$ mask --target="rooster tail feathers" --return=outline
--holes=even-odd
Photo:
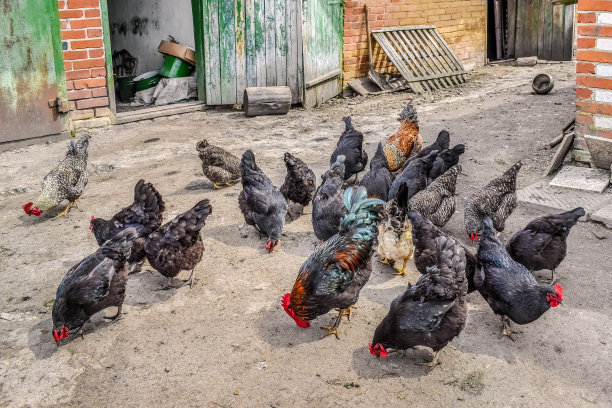
[[[119,260],[127,258],[130,253],[134,239],[138,237],[138,232],[136,228],[132,227],[122,231],[109,240],[104,243],[99,249],[105,257],[115,260]]]
[[[367,191],[365,187],[361,186],[355,189],[351,187],[347,189],[344,196],[344,204],[348,211],[348,212],[342,221],[342,228],[347,229],[354,227],[365,225],[370,225],[380,220],[378,205],[385,205],[385,202],[379,199],[373,198],[367,198]]]
[[[409,102],[408,102],[400,113],[399,117],[401,121],[410,121],[414,122],[418,124],[417,112],[413,105]]]

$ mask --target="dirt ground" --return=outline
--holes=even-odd
[[[417,364],[431,358],[428,349],[419,349],[385,359],[375,359],[367,350],[375,328],[385,315],[392,299],[419,277],[411,261],[406,278],[393,275],[390,268],[375,261],[371,279],[363,289],[352,320],[340,325],[340,340],[321,336],[333,313],[321,317],[308,329],[299,329],[281,308],[281,296],[291,289],[300,266],[310,254],[316,241],[308,215],[286,225],[281,245],[269,256],[253,228],[238,229],[243,220],[237,204],[240,186],[217,190],[203,177],[194,144],[205,137],[239,155],[248,147],[254,150],[259,164],[279,187],[286,175],[282,155],[288,150],[310,164],[318,178],[328,166],[329,157],[343,128],[342,116],[353,115],[353,124],[365,134],[367,152],[374,154],[377,143],[397,130],[396,116],[410,94],[404,93],[369,98],[337,99],[314,111],[292,110],[287,116],[246,118],[241,111],[217,110],[118,126],[93,133],[90,145],[90,177],[79,207],[62,219],[27,217],[20,206],[37,198],[41,178],[64,156],[66,141],[39,144],[0,153],[0,332],[0,407],[194,406],[217,407],[373,407],[377,406],[456,407],[567,407],[612,406],[611,266],[612,232],[594,223],[580,223],[570,233],[568,256],[556,271],[564,290],[564,306],[549,310],[537,321],[521,327],[515,343],[499,336],[498,320],[478,293],[469,294],[469,316],[465,331],[441,352],[441,364],[431,372]],[[430,143],[443,127],[451,133],[452,143],[466,143],[467,149],[462,159],[463,173],[458,184],[458,210],[445,229],[465,243],[462,208],[464,197],[518,160],[525,161],[518,180],[520,188],[539,179],[553,152],[544,147],[574,116],[574,64],[558,64],[529,68],[487,67],[474,70],[466,86],[415,99],[424,139]],[[97,314],[88,325],[84,341],[78,338],[58,348],[52,339],[51,305],[57,286],[68,269],[98,247],[88,227],[91,216],[108,218],[131,201],[133,186],[140,177],[152,182],[162,194],[167,205],[166,220],[186,210],[202,198],[210,198],[214,210],[202,232],[206,249],[193,289],[155,291],[164,280],[146,264],[141,273],[130,276],[123,319],[112,325]],[[502,240],[542,213],[520,205],[508,221]],[[534,95],[529,84],[534,75],[543,71],[553,74],[556,88],[547,96]],[[548,270],[535,274],[545,283]]]

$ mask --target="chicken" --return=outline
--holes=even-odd
[[[379,225],[378,230],[378,245],[376,249],[377,253],[381,256],[383,263],[389,264],[389,260],[395,261],[394,267],[399,275],[404,275],[407,261],[412,257],[414,250],[414,246],[412,240],[412,226],[410,222],[406,217],[405,212],[398,207],[395,200],[392,200],[387,203],[383,220]]]
[[[556,267],[562,262],[566,255],[567,247],[566,239],[571,229],[577,222],[579,218],[585,215],[585,211],[581,206],[573,210],[564,213],[544,216],[529,222],[525,228],[515,233],[509,241],[506,248],[511,257],[531,271],[535,270],[548,269],[552,271],[551,281],[554,281]]]
[[[466,298],[467,288],[465,273],[465,259],[463,248],[450,237],[441,236],[435,239],[437,264],[428,268],[427,274],[422,275],[414,286],[409,286],[405,293],[394,299],[387,315],[376,329],[370,347],[371,354],[378,357],[388,356],[388,349],[404,350],[418,346],[430,347],[434,353],[432,361],[426,365],[433,369],[438,363],[438,354],[451,340],[460,334],[465,325],[468,311]]]
[[[428,185],[426,189],[418,192],[409,201],[408,208],[419,211],[423,216],[431,221],[435,225],[442,228],[450,219],[455,211],[456,202],[455,195],[455,191],[458,174],[461,172],[461,165],[456,165],[448,170],[448,171]]]
[[[238,199],[240,209],[243,214],[246,224],[253,225],[260,234],[265,234],[268,238],[266,249],[270,254],[279,243],[279,239],[284,227],[287,210],[287,203],[285,198],[273,185],[271,181],[257,165],[255,161],[255,156],[251,150],[247,150],[243,154],[240,167],[241,167],[242,181],[243,189],[240,194]]]
[[[345,156],[345,166],[344,179],[347,180],[352,176],[364,170],[367,163],[368,157],[367,153],[362,149],[363,139],[363,134],[360,132],[354,129],[351,120],[351,116],[342,118],[345,123],[345,130],[338,141],[335,149],[330,159],[330,167],[337,161],[337,157],[341,155]]]
[[[387,138],[384,145],[384,150],[388,163],[389,170],[394,172],[402,168],[407,159],[412,155],[418,154],[422,147],[422,138],[419,132],[419,127],[416,109],[411,103],[408,103],[401,112],[399,116],[400,127],[395,134]]]
[[[551,307],[555,307],[563,302],[563,288],[558,283],[553,286],[539,284],[527,268],[512,259],[496,236],[496,232],[491,219],[487,216],[483,222],[477,259],[481,266],[474,276],[474,283],[477,289],[492,309],[494,313],[501,316],[502,330],[500,336],[505,335],[512,339],[509,319],[518,324],[526,324],[536,320]]]
[[[171,285],[173,279],[183,270],[191,270],[190,277],[183,283],[188,283],[192,287],[195,276],[195,267],[202,259],[204,247],[200,231],[205,224],[206,219],[213,211],[208,199],[203,199],[191,209],[184,213],[177,216],[172,220],[162,226],[147,237],[144,247],[147,259],[150,265],[168,279],[166,286],[162,289],[177,288]]]
[[[41,194],[34,203],[30,202],[26,203],[23,207],[26,214],[38,216],[42,215],[43,211],[47,211],[51,210],[60,204],[65,199],[69,201],[64,210],[56,216],[59,217],[66,215],[72,205],[78,206],[77,200],[79,199],[88,181],[87,161],[88,159],[88,148],[90,136],[86,135],[75,141],[70,141],[65,158],[52,170],[43,178],[41,185]]]
[[[396,199],[400,208],[407,210],[409,200],[418,192],[426,188],[428,181],[427,175],[439,151],[433,150],[427,156],[411,161],[404,169],[400,175],[396,177],[391,186],[389,193],[388,200]]]
[[[428,174],[428,182],[431,183],[436,179],[443,174],[447,172],[447,170],[459,163],[459,156],[465,152],[465,146],[462,144],[458,144],[451,149],[447,149],[439,153],[434,162],[431,169]]]
[[[92,217],[90,223],[90,229],[93,233],[99,246],[102,245],[107,241],[125,229],[133,227],[137,230],[138,236],[134,243],[130,257],[128,259],[128,263],[132,264],[142,262],[146,255],[144,251],[144,244],[147,236],[160,227],[162,222],[162,214],[165,209],[165,204],[159,192],[155,189],[151,183],[146,183],[141,178],[134,187],[134,199],[132,204],[128,207],[124,208],[116,214],[109,220]]]
[[[370,169],[363,177],[360,183],[360,185],[365,187],[368,193],[368,197],[373,198],[378,198],[384,201],[388,201],[388,194],[393,179],[389,169],[387,160],[383,148],[382,143],[379,143],[376,153],[370,162]]]
[[[313,199],[312,218],[312,223],[315,234],[319,240],[324,241],[328,239],[338,232],[340,228],[340,222],[346,213],[343,199],[345,187],[344,186],[344,156],[340,155],[335,163],[322,176],[322,182],[316,191]]]
[[[112,306],[119,307],[115,316],[105,318],[115,320],[120,318],[122,311],[122,304],[125,297],[125,291],[128,278],[127,261],[133,241],[138,234],[135,228],[127,228],[103,244],[98,250],[81,261],[70,269],[62,280],[57,290],[52,312],[53,328],[53,336],[58,346],[71,332],[83,336],[83,327],[91,317],[98,312]]]
[[[371,257],[376,240],[377,226],[380,218],[378,205],[384,205],[382,200],[367,198],[367,191],[363,186],[356,189],[348,188],[343,199],[348,212],[342,221],[339,232],[315,249],[315,251],[302,265],[292,291],[283,296],[282,304],[287,314],[301,327],[308,327],[312,320],[327,313],[332,309],[339,308],[340,312],[333,325],[329,327],[327,335],[334,334],[338,337],[337,328],[343,315],[348,315],[350,320],[350,308],[357,302],[361,288],[365,285],[371,273]]]
[[[412,241],[414,245],[414,262],[417,269],[421,274],[427,274],[427,268],[436,265],[438,261],[437,257],[435,241],[438,237],[449,236],[435,226],[432,222],[425,218],[417,210],[411,210],[406,214],[412,226]],[[463,248],[466,259],[466,277],[468,284],[468,293],[474,292],[475,288],[473,280],[475,271],[479,268],[476,257],[466,247],[456,240],[454,241]]]
[[[241,174],[240,169],[240,159],[232,154],[221,148],[210,144],[206,139],[197,143],[196,149],[202,162],[202,170],[205,176],[212,182],[215,189],[220,189],[222,184],[231,186],[233,182],[237,182],[240,178]]]
[[[466,199],[464,206],[464,220],[466,231],[472,241],[476,241],[480,235],[480,228],[485,217],[490,217],[496,230],[504,231],[505,221],[517,206],[516,187],[516,183],[518,172],[522,165],[521,161],[516,163],[500,176],[492,180],[483,188],[477,191]]]
[[[313,198],[316,187],[316,177],[313,171],[300,159],[287,152],[284,156],[284,159],[287,170],[285,181],[279,190],[287,200],[301,205],[300,216],[303,212],[303,207],[307,206]]]
[[[406,160],[401,170],[409,163],[413,160],[427,156],[431,151],[436,150],[439,152],[441,152],[449,148],[450,140],[450,134],[446,130],[442,130],[438,135],[435,142],[427,146],[422,148],[417,154],[412,156]]]

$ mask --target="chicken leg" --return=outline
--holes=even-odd
[[[214,189],[221,189],[221,186],[217,185],[214,181],[213,184]]]
[[[503,315],[501,316],[502,330],[498,338],[501,338],[502,336],[506,336],[511,339],[514,343],[515,341],[511,335],[513,333],[510,328],[510,322],[507,316]]]
[[[555,269],[554,267],[551,271],[551,276],[550,281],[553,282],[555,281]]]
[[[68,212],[70,208],[73,204],[74,203],[70,201],[69,201],[67,205],[63,211],[58,214],[57,214],[56,218],[59,218],[66,215]],[[76,201],[74,202],[75,204],[76,202]]]
[[[419,363],[419,365],[423,365],[424,366],[429,367],[430,371],[437,365],[440,364],[439,359],[439,350],[437,351],[433,351],[433,356],[431,361],[427,363]]]
[[[186,283],[184,284],[189,284],[191,290],[195,277],[195,272],[194,274],[195,268],[196,267],[194,267],[188,279],[184,281]]]
[[[230,187],[234,185],[229,182],[225,182],[225,185]]]
[[[121,303],[118,307],[117,314],[113,316],[103,316],[104,320],[105,319],[111,320],[110,324],[112,324],[119,320],[121,318],[122,314],[122,305]]]
[[[343,311],[345,309],[340,310],[338,315],[335,320],[334,324],[331,326],[323,327],[321,328],[326,329],[329,331],[322,337],[326,337],[332,334],[334,334],[337,340],[339,338],[337,330],[337,329],[341,321],[343,315]]]
[[[403,267],[394,274],[398,275],[405,275],[405,270],[407,262],[408,259],[404,259],[403,262]]]

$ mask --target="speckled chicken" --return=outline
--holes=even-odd
[[[370,162],[370,169],[363,177],[360,183],[360,185],[365,187],[368,193],[368,197],[373,198],[378,198],[384,201],[388,201],[388,195],[393,178],[389,170],[388,163],[383,148],[382,143],[379,143],[376,153]]]
[[[413,255],[414,247],[412,240],[412,226],[404,211],[398,207],[395,200],[391,200],[386,204],[383,219],[378,228],[378,245],[376,249],[377,253],[381,256],[381,262],[389,265],[389,261],[394,261],[394,265],[398,275],[404,275],[407,262]]]
[[[410,200],[408,206],[409,209],[416,210],[438,227],[443,227],[453,215],[455,211],[456,202],[455,193],[457,177],[461,170],[461,166],[457,165],[448,170],[441,176],[436,179],[423,190],[415,194]]]
[[[223,185],[230,186],[241,178],[240,165],[240,159],[227,151],[217,146],[212,145],[205,139],[197,143],[196,149],[202,162],[202,170],[205,176],[212,182],[215,189],[219,189]]]
[[[287,169],[287,173],[283,184],[279,190],[287,200],[299,204],[303,212],[303,207],[308,205],[313,198],[316,187],[316,177],[313,171],[300,159],[287,152],[284,157],[285,164]]]
[[[501,335],[506,335],[512,339],[509,319],[518,324],[526,324],[536,320],[551,307],[555,307],[563,302],[563,288],[558,283],[554,286],[540,285],[526,267],[512,259],[498,239],[491,219],[487,216],[483,221],[477,259],[481,266],[474,276],[474,283],[477,289],[495,313],[501,317],[502,327]]]
[[[500,176],[492,180],[483,188],[477,191],[467,198],[464,204],[464,220],[466,231],[472,241],[476,241],[480,234],[480,230],[484,217],[490,217],[496,230],[504,231],[505,221],[514,210],[517,204],[516,189],[516,184],[518,172],[523,164],[520,161],[516,163]]]
[[[330,166],[336,162],[338,156],[342,155],[345,156],[345,168],[344,179],[347,180],[352,176],[364,170],[367,164],[368,156],[362,146],[363,144],[363,134],[352,126],[351,116],[342,118],[345,123],[345,130],[339,139],[336,148],[332,154],[330,160]]]
[[[30,202],[23,206],[24,211],[29,215],[41,216],[44,211],[50,211],[57,206],[64,200],[68,200],[67,206],[57,217],[66,215],[72,205],[77,205],[77,201],[80,197],[88,181],[87,161],[88,159],[88,148],[90,136],[86,135],[76,140],[71,140],[65,157],[60,163],[43,178],[41,185],[41,194],[34,203]]]
[[[177,288],[171,285],[173,279],[183,270],[191,270],[191,274],[185,282],[192,287],[195,276],[195,267],[202,259],[204,247],[200,232],[204,225],[207,218],[213,211],[208,199],[203,199],[192,208],[184,213],[179,215],[149,235],[146,240],[144,248],[148,262],[154,269],[167,278],[167,285],[162,289]]]
[[[411,161],[395,179],[392,184],[388,196],[389,200],[396,199],[400,208],[407,210],[409,200],[418,192],[425,189],[428,183],[428,173],[439,151],[433,150],[427,156]]]
[[[440,237],[448,235],[438,228],[430,221],[422,216],[417,210],[411,210],[406,214],[412,226],[412,241],[414,245],[414,260],[415,266],[421,274],[427,274],[427,268],[436,265],[438,261],[437,256],[435,240]],[[468,293],[474,292],[475,288],[473,280],[475,271],[479,268],[476,257],[470,251],[466,246],[462,245],[459,241],[455,240],[463,248],[466,259],[466,278],[468,282]]]
[[[451,340],[460,334],[465,325],[468,312],[466,296],[467,292],[467,284],[465,274],[465,259],[463,248],[451,238],[442,236],[435,239],[437,263],[429,268],[426,274],[422,275],[414,286],[410,286],[405,293],[393,300],[389,312],[376,329],[370,347],[371,354],[378,357],[388,356],[388,349],[403,350],[419,346],[430,347],[434,353],[432,361],[426,365],[433,369],[438,363],[438,354]]]
[[[346,213],[346,209],[343,199],[345,191],[344,178],[344,156],[340,155],[335,163],[322,176],[322,182],[316,191],[313,199],[312,218],[313,229],[317,238],[322,241],[327,240],[339,231],[340,227],[340,222]]]
[[[408,158],[412,155],[418,154],[422,147],[422,138],[419,132],[419,127],[417,115],[417,111],[411,103],[408,103],[400,113],[399,118],[400,126],[396,133],[388,137],[384,145],[384,151],[388,162],[389,170],[393,172],[401,169]]]
[[[538,218],[529,222],[525,228],[515,233],[506,245],[506,249],[511,257],[531,271],[546,269],[551,270],[551,280],[554,280],[556,267],[562,262],[566,255],[567,249],[567,237],[571,229],[577,222],[579,218],[585,215],[585,211],[581,206],[576,209],[559,214],[553,214]]]
[[[137,231],[133,228],[129,228],[122,231],[106,242],[95,252],[84,259],[70,269],[64,277],[57,290],[52,310],[53,330],[53,337],[58,345],[71,334],[83,335],[83,327],[95,313],[116,305],[118,309],[116,316],[106,318],[116,320],[121,316],[122,306],[125,296],[125,291],[128,278],[127,261],[133,241],[137,236]]]
[[[367,198],[367,191],[362,186],[355,189],[347,189],[344,200],[348,213],[342,221],[340,231],[315,249],[314,253],[307,259],[301,267],[291,293],[283,295],[282,304],[287,314],[301,327],[309,327],[311,321],[335,308],[341,309],[334,324],[328,328],[328,334],[334,334],[338,337],[337,328],[343,315],[350,315],[350,308],[357,302],[360,291],[368,280],[371,273],[371,257],[376,240],[377,226],[380,218],[378,205],[385,204],[381,200]]]
[[[460,155],[465,152],[465,146],[462,144],[458,144],[451,149],[447,149],[439,153],[436,158],[428,174],[428,182],[431,183],[439,177],[447,172],[447,170],[458,164]]]
[[[160,193],[154,187],[151,183],[146,183],[141,178],[134,187],[134,196],[133,203],[128,207],[122,209],[109,220],[92,217],[90,223],[90,229],[93,233],[99,246],[102,245],[108,240],[127,228],[134,228],[138,231],[138,236],[135,240],[128,262],[131,264],[143,261],[146,255],[144,251],[144,244],[147,236],[158,229],[162,223],[163,212],[165,209],[165,204]]]
[[[246,150],[243,155],[241,162],[241,169],[243,189],[238,198],[240,210],[243,214],[246,224],[253,225],[260,234],[265,234],[268,238],[266,249],[270,254],[278,244],[283,230],[287,213],[287,203],[285,198],[273,185],[271,181],[258,166],[255,161],[255,156],[251,150]]]

